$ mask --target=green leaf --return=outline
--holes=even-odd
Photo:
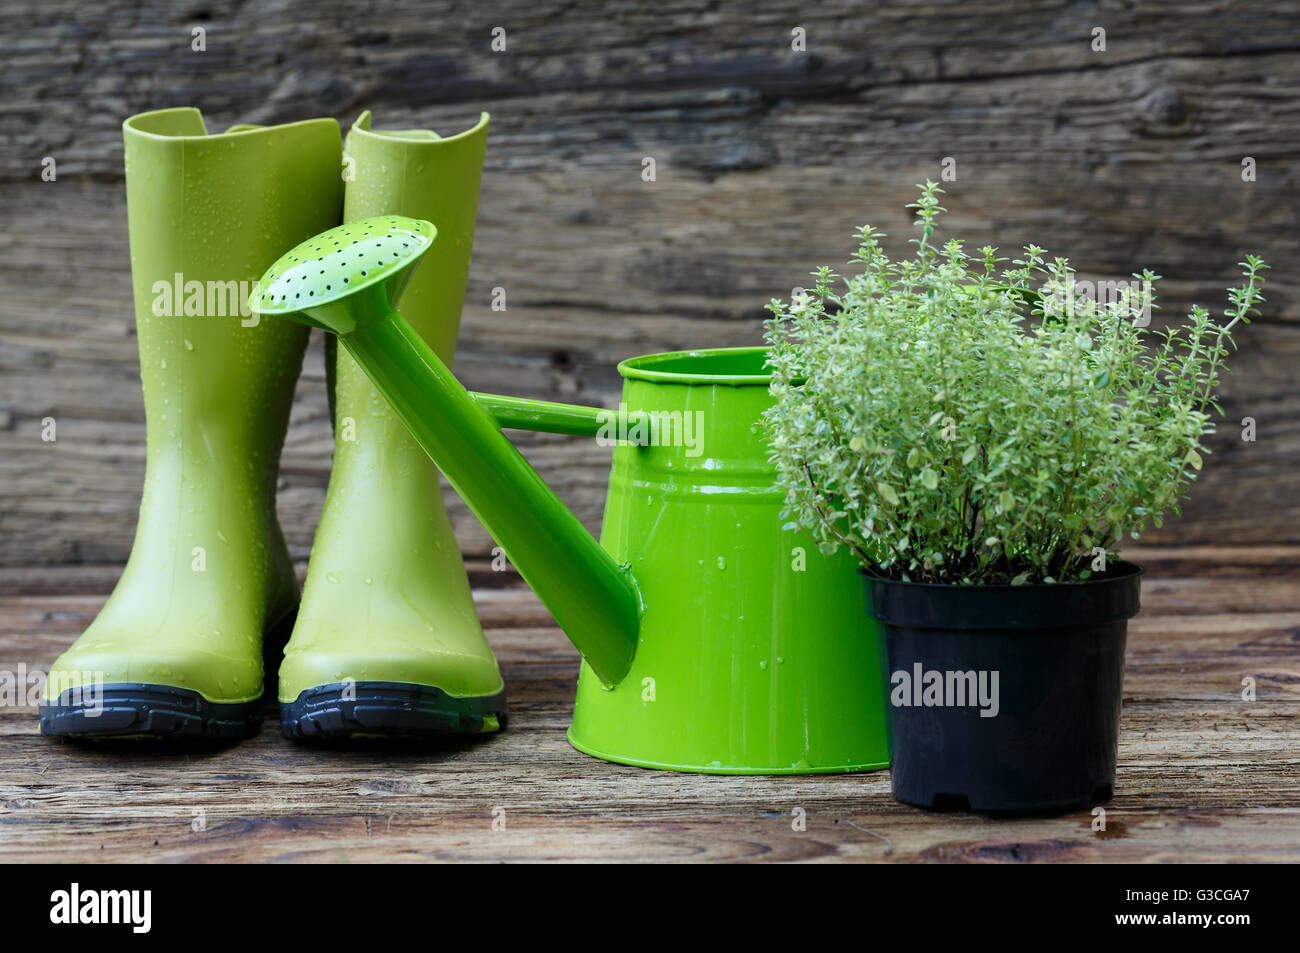
[[[1015,505],[1015,497],[1010,491],[1004,489],[999,493],[998,500],[999,505],[1003,511],[1008,513],[1012,511]]]
[[[894,489],[890,484],[883,482],[877,482],[877,490],[881,498],[887,503],[892,506],[898,505],[899,501],[899,497]]]
[[[970,445],[963,454],[961,461],[963,466],[969,465],[974,460],[978,453],[978,447],[975,445]]]
[[[1010,584],[1013,586],[1019,586],[1025,584],[1029,575],[1029,571],[1025,571],[1017,575],[1011,579]]]
[[[932,468],[926,467],[921,474],[921,480],[923,485],[930,490],[935,490],[938,485],[938,476]]]

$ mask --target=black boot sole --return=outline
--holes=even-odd
[[[264,704],[261,698],[241,703],[213,703],[195,691],[171,686],[139,683],[115,683],[84,690],[76,688],[65,689],[55,702],[42,704],[39,709],[40,733],[49,736],[79,739],[124,738],[205,739],[223,741],[241,740],[257,734],[260,729]]]
[[[507,723],[506,690],[493,695],[458,698],[432,686],[395,682],[357,682],[321,685],[302,691],[294,702],[280,704],[281,725],[284,736],[297,740],[334,740],[362,737],[427,740],[460,735],[473,735],[505,728]]]

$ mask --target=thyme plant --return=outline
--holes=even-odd
[[[764,419],[785,499],[786,529],[807,529],[826,553],[848,546],[868,573],[891,579],[953,584],[1018,584],[1085,580],[1104,567],[1125,535],[1136,540],[1147,523],[1174,513],[1208,452],[1202,439],[1214,431],[1210,413],[1222,414],[1215,395],[1234,328],[1256,314],[1266,265],[1252,254],[1242,262],[1244,285],[1228,290],[1229,303],[1222,321],[1195,305],[1186,324],[1151,333],[1143,330],[1159,276],[1145,270],[1107,301],[1076,298],[1069,262],[1030,244],[1011,262],[986,245],[970,256],[960,241],[934,242],[941,189],[928,181],[912,205],[920,232],[914,258],[892,261],[880,247],[883,234],[866,225],[858,230],[857,273],[844,281],[826,266],[816,270],[814,287],[785,303],[773,299],[766,327],[775,402]]]

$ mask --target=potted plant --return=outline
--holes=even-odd
[[[1105,302],[1079,295],[1069,263],[1031,245],[1013,262],[987,246],[970,255],[959,240],[935,243],[940,188],[928,181],[915,204],[916,256],[895,262],[881,249],[881,232],[863,226],[854,258],[861,271],[842,283],[828,267],[814,272],[814,286],[785,303],[773,300],[767,330],[775,403],[764,419],[785,496],[787,529],[808,531],[826,553],[847,545],[862,564],[869,612],[886,637],[893,746],[892,793],[909,804],[1000,812],[1065,810],[1109,797],[1113,789],[1127,619],[1138,612],[1140,568],[1117,559],[1119,543],[1173,512],[1202,465],[1219,378],[1237,324],[1247,323],[1261,297],[1263,261],[1247,255],[1242,288],[1231,289],[1223,321],[1197,305],[1184,325],[1146,331],[1157,275],[1145,270]]]

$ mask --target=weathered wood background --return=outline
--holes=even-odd
[[[76,0],[6,0],[0,21],[0,564],[121,563],[129,551],[143,469],[143,427],[129,282],[119,123],[138,110],[190,104],[203,108],[211,127],[332,115],[346,124],[371,107],[379,124],[459,130],[486,108],[494,117],[458,369],[471,388],[610,405],[617,401],[616,360],[642,351],[758,342],[764,301],[789,292],[817,263],[845,261],[855,224],[881,225],[900,251],[909,233],[904,207],[917,181],[938,175],[943,157],[957,159],[957,181],[948,185],[949,226],[975,244],[1036,242],[1074,259],[1083,276],[1122,278],[1146,265],[1166,276],[1164,304],[1177,315],[1193,300],[1217,306],[1243,252],[1258,251],[1273,265],[1265,317],[1241,336],[1214,456],[1185,513],[1149,542],[1300,543],[1300,315],[1295,276],[1300,259],[1300,3],[1166,2],[735,2],[672,6],[617,0],[597,4],[276,2],[86,3]],[[283,461],[282,519],[296,557],[306,556],[325,490],[331,449],[319,337],[307,359]],[[521,436],[526,455],[595,530],[602,505],[608,452],[578,439]],[[453,496],[453,519],[466,552],[484,554],[489,539]],[[39,440],[42,417],[58,419],[57,443]],[[1237,421],[1254,416],[1259,440],[1242,442]],[[489,309],[494,286],[507,288],[508,311]],[[57,159],[57,182],[39,180],[44,156]],[[205,27],[207,52],[191,52],[193,26]],[[641,181],[644,156],[657,159],[657,182]],[[489,49],[495,26],[506,28],[507,51]],[[1257,182],[1241,181],[1244,156],[1256,159]],[[806,29],[807,52],[791,51],[793,28]],[[1106,29],[1107,51],[1092,50],[1092,28]]]

